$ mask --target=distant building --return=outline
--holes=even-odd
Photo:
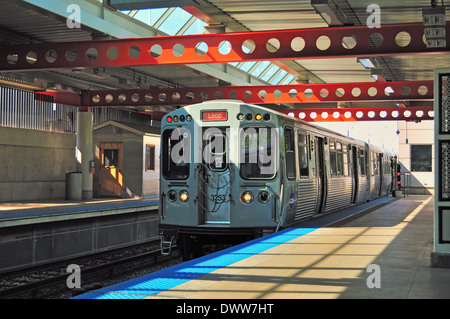
[[[406,173],[402,180],[402,184],[407,187],[410,182],[410,194],[434,194],[434,121],[423,121],[419,123],[402,121],[398,121],[399,135],[399,161],[401,165],[401,173]]]

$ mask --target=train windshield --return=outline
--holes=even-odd
[[[190,135],[188,129],[179,128],[175,129],[169,129],[164,131],[162,137],[162,173],[164,178],[174,180],[187,179],[189,175],[190,149]]]
[[[263,127],[240,128],[240,173],[242,178],[247,179],[270,179],[274,177],[276,173],[276,147],[278,139],[277,129]]]

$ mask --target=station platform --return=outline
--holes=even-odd
[[[159,203],[159,199],[123,199],[101,198],[95,198],[95,199],[79,201],[58,200],[0,203],[0,228],[7,227],[48,222],[63,221],[73,219],[79,219],[87,217],[93,217],[105,215],[123,214],[123,213],[140,211],[157,210]]]
[[[351,208],[353,213],[344,212],[344,219],[337,214],[334,221],[327,216],[327,221],[316,219],[300,225],[295,228],[291,228],[138,278],[83,294],[74,298],[79,299],[287,299],[387,298],[404,299],[450,298],[450,269],[430,268],[430,255],[432,251],[433,225],[433,196],[414,195],[403,198],[385,198]]]

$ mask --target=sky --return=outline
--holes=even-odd
[[[351,122],[316,122],[312,124],[324,127],[350,137],[367,142],[373,145],[381,147],[389,151],[392,151],[398,154],[399,148],[399,139],[396,132],[398,129],[398,121],[353,121]]]

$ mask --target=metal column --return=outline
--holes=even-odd
[[[435,170],[434,223],[434,244],[433,251],[431,255],[431,263],[433,267],[441,267],[450,268],[450,69],[435,69],[434,74],[434,87],[435,131],[435,158],[434,160]]]
[[[93,198],[93,175],[90,171],[91,163],[94,159],[93,134],[93,114],[89,111],[82,111],[78,110],[76,145],[76,150],[77,170],[82,173],[82,199],[89,199]]]

